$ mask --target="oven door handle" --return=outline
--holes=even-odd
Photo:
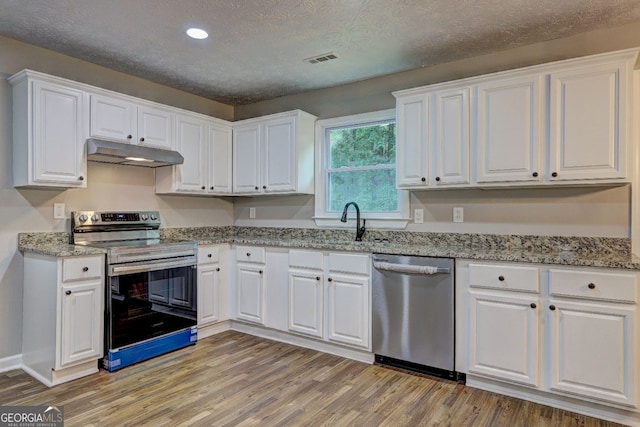
[[[118,276],[137,273],[170,269],[175,268],[192,266],[196,269],[197,261],[196,257],[185,257],[185,258],[169,260],[146,261],[121,265],[112,265],[108,266],[108,276]]]

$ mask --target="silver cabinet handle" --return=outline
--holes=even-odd
[[[373,265],[376,269],[406,274],[417,274],[421,275],[440,274],[449,274],[451,269],[446,268],[431,266],[410,265],[402,264],[391,263],[382,261],[374,261]]]

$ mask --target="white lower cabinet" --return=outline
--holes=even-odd
[[[28,253],[24,259],[23,337],[23,370],[49,386],[72,380],[96,372],[98,368],[98,360],[103,354],[104,298],[104,255],[67,258],[57,258]]]
[[[197,307],[197,323],[199,328],[229,319],[228,311],[229,297],[228,293],[229,285],[229,245],[223,244],[221,245],[202,245],[198,247],[198,258]]]
[[[601,409],[608,406],[638,408],[638,348],[640,341],[637,336],[639,300],[638,273],[630,271],[564,267],[560,269],[542,265],[520,266],[459,261],[457,265],[457,273],[466,294],[466,301],[458,303],[459,320],[466,317],[466,368],[472,383],[484,377],[516,385],[523,385],[551,393],[602,404]]]
[[[470,328],[473,337],[469,343],[469,371],[475,373],[537,387],[539,383],[539,326],[540,322],[538,297],[534,295],[526,297],[522,296],[494,293],[470,292]]]
[[[324,288],[323,273],[319,271],[292,270],[289,273],[289,330],[319,338],[323,338],[323,318],[324,296]]]
[[[266,267],[265,260],[265,249],[261,247],[238,246],[236,250],[237,263],[236,278],[236,309],[235,314],[237,319],[248,321],[260,324],[264,324],[265,320],[265,271]]]
[[[363,254],[335,253],[325,253],[317,251],[291,250],[289,254],[289,331],[363,349],[370,349],[370,256]]]
[[[635,274],[590,274],[579,271],[550,269],[549,274],[549,303],[547,309],[549,324],[549,355],[550,389],[561,392],[634,407],[638,405],[638,390],[637,375],[638,371],[637,338],[638,325],[637,282]]]

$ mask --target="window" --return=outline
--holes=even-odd
[[[406,226],[405,214],[408,202],[407,192],[396,189],[395,151],[396,147],[395,133],[395,110],[388,110],[374,113],[370,113],[317,121],[317,139],[316,196],[316,222],[320,225],[336,225],[346,203],[353,201],[359,205],[362,216],[368,220],[367,226],[402,227]],[[398,220],[403,220],[396,224],[391,223]]]

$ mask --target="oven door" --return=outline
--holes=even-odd
[[[159,260],[113,265],[108,265],[108,275],[106,321],[107,329],[106,334],[107,348],[113,350],[195,326],[197,322],[197,294],[196,290],[197,280],[196,257],[185,257],[185,259]]]

